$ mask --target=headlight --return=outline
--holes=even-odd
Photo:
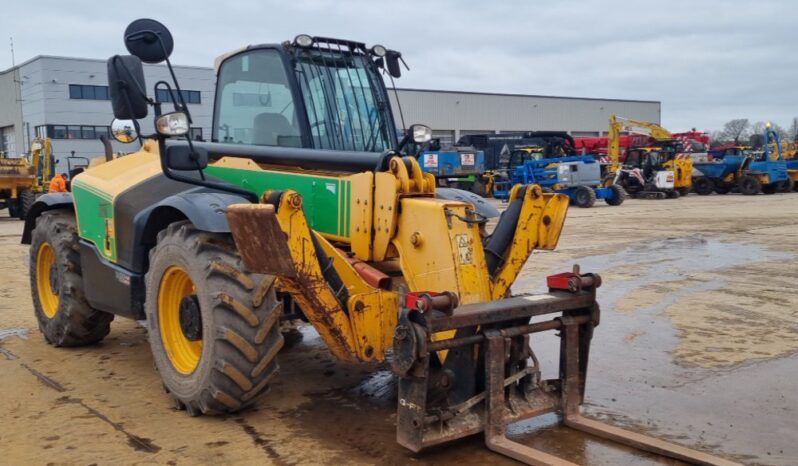
[[[430,141],[432,137],[432,131],[430,127],[424,125],[416,124],[411,127],[412,138],[414,142],[418,144],[422,144]]]
[[[188,115],[183,112],[173,112],[162,115],[156,119],[156,130],[158,134],[168,137],[188,135],[189,129],[189,124]]]
[[[312,37],[309,35],[305,34],[301,34],[296,36],[294,40],[294,44],[300,47],[308,47],[312,46],[314,41]]]
[[[375,45],[371,47],[370,52],[371,54],[376,56],[379,57],[383,57],[387,54],[387,50],[384,46],[380,45]]]

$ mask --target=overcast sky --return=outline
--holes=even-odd
[[[352,39],[372,44],[379,43],[402,52],[411,69],[396,85],[402,87],[532,94],[652,100],[662,101],[662,124],[671,130],[720,128],[728,119],[771,120],[786,127],[798,111],[798,54],[795,50],[798,20],[794,1],[566,1],[439,1],[217,0],[173,1],[2,0],[0,30],[13,37],[17,63],[42,54],[100,58],[123,52],[122,34],[127,23],[138,17],[152,17],[168,25],[175,38],[174,64],[210,66],[217,55],[245,44],[283,41],[301,33]],[[10,47],[0,47],[0,68],[11,67]]]

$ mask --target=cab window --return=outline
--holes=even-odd
[[[213,140],[226,143],[292,147],[302,147],[300,127],[288,78],[281,57],[276,50],[261,49],[242,53],[225,61],[220,69],[217,87],[213,136]]]

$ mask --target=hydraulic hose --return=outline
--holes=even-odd
[[[504,262],[505,255],[512,242],[520,216],[527,186],[519,190],[517,197],[513,200],[505,211],[501,215],[496,227],[490,236],[485,239],[484,248],[486,255],[486,261],[490,275],[494,276],[496,272]]]

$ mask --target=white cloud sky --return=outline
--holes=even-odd
[[[798,114],[798,58],[793,48],[798,27],[793,2],[785,0],[759,1],[569,1],[429,1],[303,0],[151,1],[116,2],[81,0],[3,0],[0,30],[14,38],[16,62],[44,54],[100,58],[123,52],[122,34],[127,23],[139,17],[152,17],[168,25],[175,38],[174,64],[211,66],[216,55],[247,44],[280,42],[301,33],[351,39],[401,50],[411,69],[396,85],[416,88],[635,99],[661,101],[663,125],[671,129],[718,129],[729,119],[771,120],[785,126]],[[0,69],[12,65],[9,49],[0,53]]]

